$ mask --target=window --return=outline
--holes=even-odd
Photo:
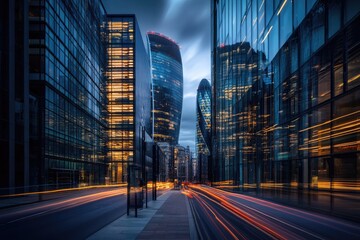
[[[310,55],[310,37],[309,37],[311,33],[310,31],[310,27],[311,23],[309,19],[305,19],[303,23],[300,28],[300,34],[299,32],[300,38],[300,63],[303,64],[309,59]]]
[[[359,104],[360,100],[360,96],[358,92],[354,92],[339,99],[334,102],[333,123],[332,129],[333,141],[333,152],[344,152],[355,151],[360,148],[360,127],[359,129],[360,121],[360,106]]]
[[[274,58],[277,53],[279,49],[279,20],[278,16],[274,15],[273,20],[271,21],[269,30],[270,30],[268,38],[269,38],[269,61],[270,61]],[[270,29],[271,27],[271,31]]]
[[[320,3],[319,3],[317,7],[314,10],[312,16],[312,23],[311,42],[311,51],[314,52],[320,47],[324,44],[325,36],[325,29],[324,25],[325,13],[325,8],[324,4]]]
[[[335,34],[340,28],[341,24],[341,1],[333,0],[331,1],[329,1],[328,8],[328,36],[329,38]]]
[[[349,89],[353,88],[359,85],[360,85],[360,52],[356,52],[358,53],[350,53],[347,67],[348,67],[348,76],[347,80],[348,88]]]
[[[331,93],[330,68],[329,51],[325,50],[313,57],[312,63],[311,76],[312,84],[311,95],[312,105],[314,106],[327,100],[330,99]]]
[[[293,0],[294,4],[294,14],[293,18],[294,20],[294,28],[297,28],[300,24],[304,18],[305,16],[305,1],[303,0]]]
[[[272,0],[268,1],[270,0],[265,0],[266,10],[266,22],[265,26],[266,24],[267,26],[270,20],[273,15],[274,9],[273,5],[273,1]],[[245,2],[244,0],[243,2]]]
[[[356,0],[346,0],[345,3],[345,22],[347,22],[349,21],[360,12],[360,1]]]
[[[280,47],[283,45],[290,36],[292,32],[292,6],[291,1],[287,1],[284,6],[280,14]]]

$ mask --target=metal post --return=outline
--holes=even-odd
[[[134,196],[135,200],[135,217],[137,217],[137,191],[135,191],[135,198]]]
[[[130,166],[128,162],[127,169],[127,173],[128,171],[127,178],[127,214],[129,217],[130,201]]]

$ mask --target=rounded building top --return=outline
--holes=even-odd
[[[175,40],[174,40],[167,36],[161,33],[156,32],[152,31],[147,32],[148,35],[156,35],[166,39],[172,42],[177,45],[178,45]]]
[[[173,40],[170,38],[160,33],[153,32],[149,32],[147,33],[150,44],[151,50],[153,52],[158,52],[164,54],[165,54],[176,60],[181,64],[182,64],[179,45]]]
[[[211,92],[211,86],[208,80],[204,78],[205,79],[202,79],[198,87],[198,91],[203,90],[210,90]]]

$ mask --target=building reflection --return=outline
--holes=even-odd
[[[197,117],[196,128],[196,149],[197,157],[199,165],[198,174],[200,182],[207,182],[209,177],[208,174],[209,167],[208,160],[210,156],[211,144],[211,87],[207,79],[202,79],[197,90],[197,96],[196,113]]]
[[[214,180],[219,184],[229,184],[246,188],[261,187],[287,187],[303,189],[344,190],[359,190],[360,166],[360,130],[359,126],[360,110],[359,104],[360,92],[360,36],[355,32],[360,23],[360,4],[355,1],[270,1],[226,1],[218,0],[212,2],[213,40],[213,126],[213,167]]]

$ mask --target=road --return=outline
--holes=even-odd
[[[191,185],[189,189],[183,192],[189,197],[190,204],[198,230],[201,239],[344,239],[348,240],[353,239],[360,239],[360,224],[317,213],[307,211],[285,206],[268,201],[241,194],[232,193],[208,187],[196,185]]]
[[[113,188],[106,190],[98,190],[87,192],[80,192],[56,199],[0,210],[0,239],[84,239],[121,216],[126,213],[126,188]]]

